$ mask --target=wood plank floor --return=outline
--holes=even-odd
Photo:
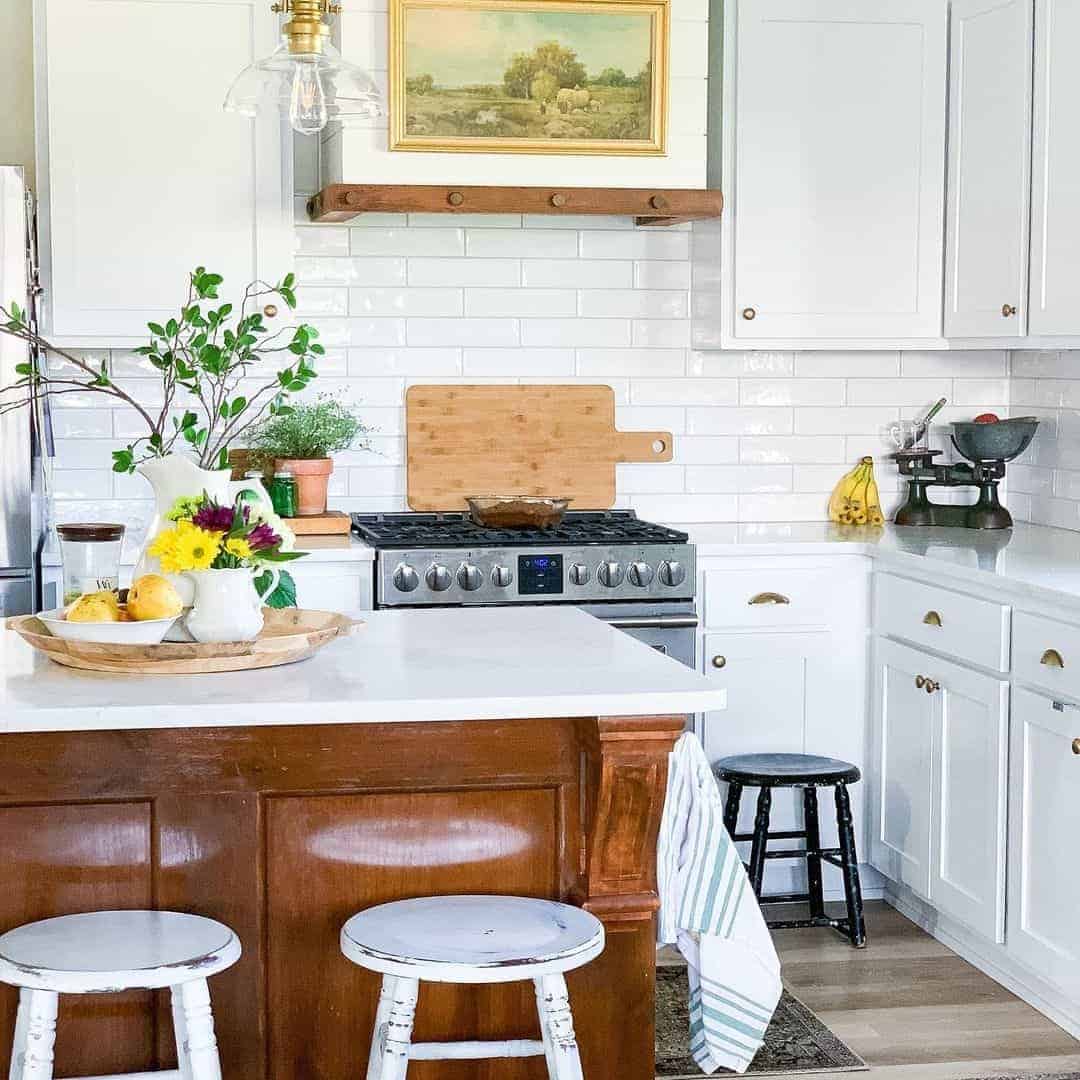
[[[823,1022],[873,1067],[866,1073],[821,1074],[822,1080],[853,1080],[853,1076],[882,1080],[953,1080],[1014,1072],[1080,1072],[1080,1043],[884,903],[867,904],[868,947],[855,951],[835,932],[817,929],[774,931],[786,986],[820,1017]]]

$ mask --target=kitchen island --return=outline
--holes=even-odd
[[[338,933],[347,916],[367,906],[406,896],[492,892],[557,898],[585,906],[605,922],[608,944],[602,956],[569,977],[584,1065],[589,1080],[652,1080],[656,837],[664,794],[667,754],[691,712],[724,707],[724,692],[678,664],[572,607],[372,612],[358,632],[302,664],[258,672],[200,676],[123,678],[60,668],[5,632],[0,650],[0,839],[6,886],[0,901],[0,930],[31,920],[83,909],[154,907],[202,913],[231,925],[244,944],[243,960],[211,983],[225,1075],[236,1080],[344,1080],[364,1073],[378,982],[339,955]],[[167,995],[62,999],[57,1048],[57,1076],[167,1067],[173,1061]],[[483,987],[424,986],[417,1015],[417,1039],[537,1037],[530,984]],[[409,1070],[414,1078],[539,1078],[541,1058],[483,1062],[416,1062]],[[7,988],[0,999],[0,1070],[10,1042],[16,996]]]

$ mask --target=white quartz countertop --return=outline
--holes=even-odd
[[[68,669],[35,652],[11,631],[0,631],[0,732],[288,724],[406,722],[623,715],[684,714],[725,707],[725,692],[678,662],[576,608],[538,607],[365,612],[365,625],[351,637],[335,641],[307,661],[274,669],[195,676],[121,676]]]
[[[902,569],[934,569],[961,580],[1054,601],[1080,601],[1080,532],[1021,523],[1008,530],[973,530],[958,528],[905,527],[888,526],[882,529],[815,523],[742,524],[700,523],[677,526],[690,534],[699,558],[753,555],[806,555],[848,553],[869,555],[881,565]]]

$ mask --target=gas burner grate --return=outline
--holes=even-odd
[[[418,548],[577,545],[590,544],[642,544],[646,543],[685,544],[689,538],[685,533],[638,519],[632,511],[580,511],[568,513],[558,527],[550,529],[501,529],[478,526],[464,513],[408,513],[352,514],[353,531],[375,548]]]

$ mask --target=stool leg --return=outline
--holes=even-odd
[[[53,992],[21,988],[10,1071],[10,1080],[53,1080],[53,1056],[58,999],[58,995]]]
[[[179,1007],[182,1014],[182,1048],[178,1048],[178,1057],[182,1052],[181,1076],[190,1076],[191,1080],[221,1080],[221,1071],[207,980],[201,979],[171,987],[174,998],[179,998]],[[188,1073],[182,1072],[186,1066]]]
[[[766,859],[771,806],[771,788],[766,786],[761,788],[758,796],[749,872],[751,886],[755,895],[760,898],[762,891],[763,876]]]
[[[742,784],[735,781],[729,781],[724,810],[724,826],[731,837],[736,833],[742,792],[743,788]]]
[[[551,974],[534,979],[540,1025],[545,1051],[549,1080],[583,1080],[583,1076],[565,979],[562,974]]]
[[[866,941],[863,908],[851,808],[846,784],[841,783],[836,785],[835,794],[839,838],[849,934],[852,945],[857,948],[864,948]]]
[[[806,855],[810,917],[814,918],[823,917],[825,913],[823,891],[820,830],[819,823],[817,789],[811,786],[803,789],[804,817],[804,826],[806,834]]]
[[[375,1027],[366,1080],[404,1080],[407,1073],[412,1031],[418,992],[418,980],[412,978],[384,976],[377,1009]]]
[[[181,997],[181,985],[170,987],[171,1007],[178,1066],[181,1080],[193,1080],[188,1045],[188,1038],[187,1025]]]

